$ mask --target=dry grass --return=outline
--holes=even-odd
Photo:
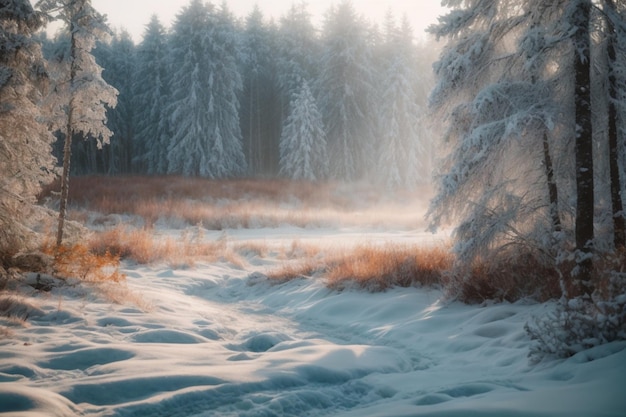
[[[469,304],[480,303],[488,300],[513,302],[523,298],[529,298],[539,301],[544,301],[561,297],[560,272],[554,266],[548,264],[534,254],[519,250],[517,251],[503,251],[497,256],[487,259],[478,260],[468,269],[455,269],[450,271],[444,284],[447,289],[449,296]]]
[[[432,287],[442,285],[443,275],[450,267],[452,263],[452,258],[448,250],[443,247],[424,247],[412,245],[387,244],[381,245],[368,244],[345,250],[338,254],[334,252],[330,255],[325,255],[319,249],[312,258],[307,258],[296,263],[288,263],[283,266],[272,271],[268,275],[270,279],[282,282],[295,278],[312,276],[319,273],[323,273],[330,288],[340,290],[353,285],[372,291],[381,291],[395,286],[406,287],[419,285]]]
[[[116,283],[108,282],[98,286],[97,291],[100,295],[110,302],[121,305],[133,305],[144,311],[149,311],[153,310],[154,306],[143,298],[142,295],[128,288],[127,283]]]
[[[105,282],[107,281],[118,282],[125,280],[125,275],[119,272],[119,256],[108,251],[101,253],[96,253],[90,249],[87,245],[81,243],[77,244],[57,246],[52,244],[48,241],[43,244],[41,249],[43,253],[53,257],[53,264],[52,266],[54,275],[64,278],[77,278],[86,282]]]
[[[17,294],[2,294],[0,297],[0,316],[9,319],[12,324],[25,325],[26,321],[29,317],[43,315],[43,311],[34,305],[27,301],[27,299]]]
[[[579,291],[570,277],[575,265],[574,261],[565,261],[556,267],[531,253],[518,250],[517,252],[503,251],[500,255],[490,259],[476,262],[469,271],[457,271],[448,275],[445,285],[451,295],[466,303],[480,303],[487,300],[506,301],[512,302],[524,298],[531,298],[538,301],[545,301],[559,298],[563,295],[561,285],[564,284],[568,298],[580,296]],[[614,291],[614,277],[619,274],[624,275],[626,268],[626,249],[619,249],[611,253],[597,254],[594,263],[594,271],[593,278],[597,291],[597,296],[601,299],[609,299]],[[560,277],[564,277],[563,283]]]
[[[280,284],[296,279],[312,277],[319,273],[327,272],[329,266],[327,263],[314,260],[315,259],[309,259],[305,260],[301,260],[294,263],[292,262],[286,263],[279,267],[274,269],[268,273],[269,282]]]
[[[15,334],[13,330],[7,327],[3,326],[0,325],[0,340],[3,339],[8,339],[14,337],[14,333]]]
[[[328,281],[331,288],[341,289],[347,281],[356,283],[359,287],[374,291],[381,291],[393,286],[407,287],[416,285],[429,286],[437,286],[441,284],[443,274],[450,268],[452,261],[449,251],[441,247],[426,248],[418,246],[388,244],[383,246],[373,245],[365,245],[357,247],[347,255],[337,260],[328,272]]]
[[[249,179],[217,180],[173,176],[163,177],[139,177],[73,177],[69,199],[73,219],[84,222],[85,216],[79,209],[99,212],[103,216],[114,214],[126,214],[138,216],[143,219],[145,227],[150,227],[160,220],[173,224],[195,225],[200,224],[209,229],[276,227],[287,224],[301,227],[362,225],[369,226],[401,225],[410,228],[423,227],[423,205],[432,191],[426,185],[420,189],[389,192],[384,189],[377,189],[368,184],[315,183],[303,181]],[[59,186],[53,183],[42,194],[42,201]]]
[[[200,260],[215,261],[225,254],[226,241],[222,240],[209,242],[205,240],[200,229],[185,232],[178,238],[163,236],[156,236],[154,231],[149,229],[138,229],[119,225],[111,229],[101,232],[94,233],[89,241],[90,251],[101,255],[109,253],[119,258],[133,260],[141,264],[147,264],[157,262],[164,262],[174,265],[192,265],[195,261]]]

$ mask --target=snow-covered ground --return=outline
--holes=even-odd
[[[260,258],[251,252],[244,266],[221,262],[177,268],[166,265],[142,266],[126,263],[122,270],[127,276],[127,286],[107,285],[97,291],[84,285],[65,287],[13,299],[15,311],[29,311],[26,323],[11,325],[11,333],[0,338],[0,411],[13,416],[355,416],[541,416],[594,417],[626,415],[626,343],[612,343],[566,359],[530,364],[527,357],[530,342],[522,326],[533,317],[544,315],[553,305],[525,302],[479,306],[442,302],[442,294],[435,289],[400,288],[374,294],[351,288],[340,292],[327,289],[322,278],[299,279],[278,285],[268,283],[262,274],[284,262],[275,257]],[[411,234],[360,233],[287,228],[256,231],[256,237],[268,244],[300,239],[346,242],[409,239]],[[229,242],[253,239],[245,230],[228,231]],[[123,302],[112,303],[106,292]],[[219,238],[208,233],[206,239]],[[416,236],[427,241],[433,237]]]

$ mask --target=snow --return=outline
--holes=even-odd
[[[127,285],[107,284],[97,288],[80,285],[65,286],[13,300],[24,325],[10,325],[11,334],[0,339],[0,411],[12,416],[378,416],[555,416],[582,417],[623,416],[626,408],[626,342],[613,343],[587,350],[565,360],[546,360],[535,365],[527,359],[530,342],[522,327],[530,318],[545,315],[554,305],[523,302],[472,306],[444,300],[439,290],[424,288],[395,288],[382,293],[370,293],[351,288],[338,292],[326,288],[323,277],[303,278],[280,284],[267,283],[264,273],[285,261],[269,256],[261,262],[251,253],[244,266],[221,262],[176,268],[164,264],[146,266],[124,263]],[[299,239],[333,239],[332,230],[286,228],[227,231],[230,243],[262,239],[268,244],[283,244],[300,233]],[[359,237],[356,231],[335,231],[340,246],[365,240],[381,241],[397,239],[398,234],[372,231]],[[117,291],[125,301],[113,304],[105,294]],[[208,233],[206,239],[218,238]]]

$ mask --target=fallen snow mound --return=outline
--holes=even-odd
[[[433,290],[409,288],[374,294],[353,290],[330,292],[321,280],[302,279],[271,286],[251,270],[222,263],[177,270],[166,267],[125,266],[131,291],[153,307],[147,311],[127,305],[113,304],[86,292],[55,288],[49,293],[35,293],[27,304],[33,313],[25,326],[12,328],[13,334],[0,341],[0,411],[15,416],[299,416],[552,416],[583,417],[624,416],[626,405],[626,343],[612,343],[568,358],[531,365],[527,358],[529,342],[522,326],[532,317],[544,315],[553,305],[524,303],[475,306],[440,302],[441,294]]]

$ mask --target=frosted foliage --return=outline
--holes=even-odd
[[[313,79],[318,67],[319,46],[315,28],[312,23],[310,14],[303,5],[293,5],[281,20],[280,35],[278,40],[279,54],[278,65],[280,70],[278,75],[280,87],[291,100],[298,93],[303,81]]]
[[[134,78],[136,62],[136,49],[130,35],[127,31],[123,30],[114,35],[110,43],[99,43],[95,53],[96,57],[106,69],[104,76],[105,81],[119,90],[116,107],[108,108],[106,125],[113,133],[115,137],[104,149],[103,155],[105,172],[109,174],[118,174],[130,171],[130,143],[135,133],[134,116],[136,109],[134,102],[135,95],[134,86]]]
[[[419,100],[415,87],[419,82],[417,73],[414,69],[415,63],[412,48],[412,35],[409,31],[405,33],[400,32],[387,42],[390,54],[381,84],[382,93],[377,108],[380,108],[378,125],[381,133],[379,148],[379,171],[381,175],[380,181],[392,187],[413,185],[426,177],[425,161],[427,157],[420,128],[421,110],[417,104]]]
[[[304,82],[299,93],[291,104],[291,112],[285,123],[281,136],[280,149],[280,173],[293,179],[315,180],[324,178],[328,169],[326,142],[322,119],[310,90],[308,83]]]
[[[94,138],[99,148],[108,143],[112,133],[106,126],[106,109],[116,107],[118,91],[103,80],[102,75],[103,68],[99,65],[91,52],[98,39],[107,40],[108,32],[102,17],[92,8],[90,0],[43,0],[37,4],[42,10],[51,13],[58,12],[57,17],[66,24],[73,37],[74,47],[73,57],[69,53],[62,55],[62,60],[51,64],[51,75],[55,84],[54,92],[48,98],[48,105],[56,110],[56,128],[65,130],[65,126],[69,112],[68,105],[72,110],[72,132],[83,134],[85,138]]]
[[[142,156],[139,162],[144,164],[148,173],[155,174],[164,174],[167,170],[167,160],[168,132],[166,108],[165,104],[169,95],[168,84],[167,45],[165,29],[154,15],[145,31],[142,43],[138,46],[135,91],[135,112],[134,116],[136,129],[135,146],[139,148],[137,154]]]
[[[24,249],[31,235],[27,220],[41,184],[49,182],[54,178],[53,169],[55,161],[51,154],[51,144],[54,140],[44,121],[45,116],[40,106],[42,95],[46,88],[46,74],[41,50],[38,44],[31,39],[32,34],[40,27],[42,21],[39,15],[34,12],[28,1],[14,0],[0,8],[0,47],[3,51],[0,55],[0,258],[11,255]]]
[[[226,9],[218,12],[198,1],[192,1],[177,18],[171,39],[171,57],[174,71],[171,84],[172,100],[168,109],[171,125],[176,126],[168,148],[168,172],[186,175],[198,175],[210,178],[221,178],[238,175],[246,171],[239,120],[239,106],[238,95],[242,88],[242,82],[237,65],[238,45]]]
[[[331,162],[331,176],[343,179],[356,179],[366,172],[371,163],[369,158],[373,155],[374,127],[372,87],[373,76],[372,71],[372,58],[367,43],[367,35],[350,2],[342,2],[336,8],[331,10],[325,23],[321,71],[318,81],[318,102],[323,113]]]
[[[432,217],[438,222],[442,213],[464,216],[461,224],[471,228],[469,234],[463,225],[457,232],[457,237],[470,240],[459,247],[468,248],[481,242],[480,248],[488,248],[497,238],[498,234],[506,235],[516,222],[528,220],[527,216],[521,217],[520,213],[529,213],[532,217],[535,209],[545,204],[535,200],[535,193],[520,193],[527,185],[528,180],[534,177],[527,172],[525,176],[515,177],[522,166],[506,150],[515,150],[524,154],[539,149],[534,132],[537,126],[552,126],[552,113],[557,109],[544,94],[545,86],[520,82],[494,84],[483,89],[470,104],[458,109],[459,113],[454,115],[460,119],[472,121],[465,126],[461,123],[454,126],[462,135],[454,150],[450,154],[446,162],[447,171],[439,177],[439,193],[433,201],[433,207],[445,208]],[[493,186],[483,188],[483,196],[474,193],[486,184]],[[466,255],[474,254],[477,247],[469,251],[461,251]],[[503,202],[513,200],[522,208]],[[484,235],[475,235],[484,225]],[[494,221],[502,226],[493,227]],[[487,201],[498,202],[495,206]],[[504,210],[507,206],[514,211]],[[519,195],[509,195],[512,191]],[[526,169],[534,168],[530,164]]]
[[[435,35],[448,37],[449,41],[435,67],[438,83],[431,96],[431,106],[445,122],[446,156],[442,159],[438,176],[438,192],[431,205],[429,216],[435,226],[452,220],[460,223],[456,231],[458,253],[461,261],[470,262],[478,256],[487,256],[495,250],[515,244],[546,253],[553,251],[554,237],[546,158],[551,157],[551,175],[561,188],[561,199],[555,210],[564,210],[566,198],[573,182],[569,171],[571,150],[566,139],[573,121],[571,72],[562,62],[567,56],[570,32],[563,21],[564,10],[553,3],[530,0],[521,3],[509,1],[495,2],[477,0],[458,3],[454,11],[430,29]]]
[[[613,272],[610,279],[609,296],[604,300],[595,300],[591,302],[580,298],[562,299],[556,309],[545,317],[536,318],[525,326],[526,331],[534,342],[530,349],[529,357],[534,360],[540,360],[546,357],[568,357],[587,349],[603,344],[626,339],[626,288],[624,284],[626,280],[626,273]]]

